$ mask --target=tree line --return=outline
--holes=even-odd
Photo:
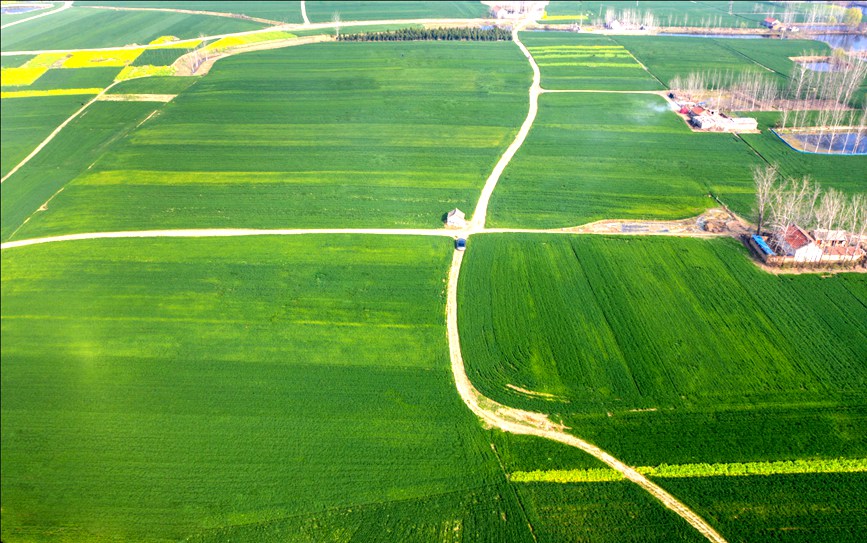
[[[512,39],[511,29],[496,27],[483,28],[475,27],[462,27],[460,28],[410,28],[387,31],[367,33],[343,34],[336,38],[341,41],[508,41]]]

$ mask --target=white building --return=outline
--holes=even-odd
[[[452,227],[461,228],[465,227],[467,223],[465,218],[465,214],[459,209],[456,208],[448,212],[446,219],[446,226]]]

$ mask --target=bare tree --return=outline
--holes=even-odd
[[[339,34],[341,21],[339,12],[334,12],[333,16],[332,17],[332,23],[334,24],[335,30],[335,37],[339,39]]]
[[[766,218],[771,197],[777,182],[778,174],[778,169],[776,165],[769,164],[765,166],[756,166],[753,170],[753,178],[755,183],[756,193],[757,228],[756,233],[760,235]]]

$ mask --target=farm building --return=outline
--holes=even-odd
[[[793,224],[788,227],[783,235],[778,235],[776,242],[779,253],[792,257],[795,262],[804,262],[819,261],[823,253],[822,249],[818,246],[813,238],[798,225]]]
[[[462,228],[466,226],[465,214],[460,210],[456,208],[450,211],[449,211],[446,217],[446,226],[453,227]]]
[[[772,17],[768,17],[762,21],[761,25],[769,29],[774,29],[781,25],[780,21]]]
[[[848,242],[846,230],[837,230],[817,229],[812,232],[813,238],[818,246],[823,248],[841,246],[845,246]]]
[[[688,110],[686,106],[682,106],[679,112],[687,114],[692,125],[701,130],[711,130],[729,132],[736,132],[755,131],[758,129],[757,120],[753,118],[739,117],[730,117],[718,111],[710,109],[706,109],[700,106],[695,106]]]
[[[623,24],[618,20],[614,20],[605,23],[605,28],[612,30],[619,30],[623,28]]]

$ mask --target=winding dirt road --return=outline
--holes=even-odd
[[[459,395],[472,412],[485,422],[506,432],[536,436],[556,441],[580,449],[605,463],[648,492],[665,506],[679,515],[712,543],[728,543],[719,533],[698,515],[673,496],[634,469],[598,447],[565,432],[563,426],[552,421],[544,414],[524,411],[504,406],[484,396],[472,385],[466,373],[461,351],[457,315],[457,287],[464,251],[455,251],[449,273],[447,292],[446,313],[448,338],[452,372]]]
[[[533,70],[533,81],[529,91],[529,110],[526,118],[514,140],[498,161],[483,188],[472,217],[470,224],[472,230],[482,230],[485,226],[487,210],[491,196],[503,171],[524,142],[532,126],[538,111],[538,98],[542,91],[541,86],[541,76],[539,68],[531,54],[519,38],[519,32],[528,21],[524,21],[515,25],[512,32],[512,38],[527,58]]]
[[[311,24],[306,11],[306,1],[302,0],[301,0],[300,5],[302,17],[304,25],[309,25]]]

